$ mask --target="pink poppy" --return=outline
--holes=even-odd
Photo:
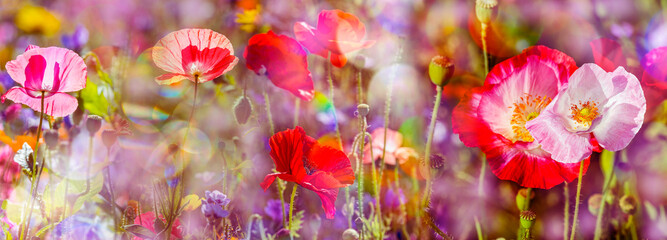
[[[337,67],[343,67],[348,60],[344,54],[358,50],[371,47],[376,42],[372,40],[364,40],[366,33],[365,25],[355,16],[337,9],[335,10],[324,10],[319,13],[318,17],[317,28],[311,26],[304,22],[297,22],[294,26],[294,30],[297,40],[312,53],[327,58],[330,52],[331,54],[330,59],[332,64]]]
[[[250,38],[244,53],[244,57],[246,61],[246,67],[258,74],[265,74],[274,85],[278,87],[289,91],[296,96],[306,101],[312,100],[314,93],[313,83],[307,62],[306,53],[296,40],[284,35],[277,35],[271,31],[264,34],[257,34]]]
[[[0,173],[3,173],[0,176],[0,199],[5,199],[9,198],[13,190],[13,183],[20,177],[21,169],[20,165],[13,161],[13,157],[14,152],[10,146],[6,145],[6,146],[0,148]]]
[[[596,139],[600,146],[611,151],[618,151],[626,147],[641,127],[646,109],[646,101],[638,79],[621,67],[612,72],[607,72],[596,64],[585,64],[570,76],[569,86],[561,86],[559,93],[541,114],[526,124],[526,128],[542,147],[545,151],[549,152],[554,160],[564,163],[575,163],[590,156],[595,147],[591,142],[592,136]]]
[[[42,97],[44,97],[44,106],[43,113],[55,117],[64,117],[74,112],[78,105],[77,99],[65,92],[76,92],[86,87],[86,66],[82,58],[74,52],[64,48],[54,47],[42,48],[32,45],[30,45],[25,52],[6,64],[6,69],[13,80],[21,85],[10,89],[1,97],[2,102],[9,99],[17,103],[25,104],[36,111],[42,111]]]
[[[169,33],[158,42],[153,49],[152,54],[153,60],[156,66],[168,72],[156,78],[158,84],[166,85],[178,82],[187,79],[194,82],[196,80],[200,83],[210,81],[230,71],[236,64],[239,60],[233,55],[234,51],[230,42],[225,36],[209,29],[183,29]]]
[[[483,86],[472,89],[453,111],[453,131],[458,134],[462,142],[469,147],[478,147],[485,153],[492,172],[500,179],[514,181],[525,187],[549,189],[565,181],[570,181],[577,178],[581,163],[587,169],[588,162],[568,164],[554,161],[549,153],[542,149],[525,127],[526,123],[538,116],[557,94],[560,87],[567,85],[568,78],[577,68],[573,59],[562,52],[542,46],[528,48],[518,55],[496,65],[488,75]]]
[[[154,224],[156,217],[155,212],[146,212],[135,218],[134,224],[140,225],[146,228],[156,234]],[[175,219],[172,225],[171,232],[171,239],[179,239],[183,238],[181,226],[179,219]],[[133,240],[141,240],[144,238],[134,236]],[[165,218],[163,216],[159,216],[163,223],[165,222]]]
[[[396,165],[396,163],[402,164],[408,161],[410,156],[411,156],[417,153],[411,148],[401,146],[403,142],[403,137],[401,133],[387,128],[387,138],[386,147],[384,147],[384,128],[377,128],[371,133],[372,143],[368,144],[364,147],[364,153],[363,164],[370,164],[374,160],[381,159],[382,155],[383,147],[385,148],[385,154],[384,163],[390,165]],[[373,147],[373,155],[371,158],[370,148]]]

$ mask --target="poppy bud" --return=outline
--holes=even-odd
[[[83,116],[84,112],[82,108],[84,107],[80,105],[72,114],[71,117],[73,125],[79,125],[79,123],[81,123]],[[80,99],[76,99],[80,102],[84,101],[81,99]]]
[[[77,126],[72,126],[74,127],[70,128],[69,133],[70,141],[74,139],[81,131],[81,129]]]
[[[110,148],[116,143],[118,135],[116,131],[114,130],[110,130],[106,129],[108,130],[104,130],[101,135],[104,145],[108,148]]]
[[[526,201],[529,201],[535,197],[535,194],[532,190],[530,193],[530,199],[527,199],[527,193],[528,189],[524,188],[523,188],[519,190],[516,196],[516,203],[519,210],[521,210],[525,211],[529,209],[524,209],[526,205]]]
[[[224,141],[220,140],[219,140],[217,145],[219,150],[221,151],[225,149],[226,145]]]
[[[342,239],[345,240],[355,240],[359,239],[359,234],[355,229],[349,228],[351,229],[347,229],[343,232]]]
[[[43,135],[44,140],[49,149],[55,149],[58,145],[58,132],[50,129],[51,130],[46,130]]]
[[[429,67],[429,75],[432,82],[436,85],[442,87],[448,84],[449,81],[453,75],[454,71],[454,64],[450,58],[438,55],[432,58]]]
[[[357,107],[357,111],[359,115],[363,117],[367,116],[370,110],[369,105],[365,104],[359,104]]]
[[[90,135],[92,136],[99,130],[101,126],[102,118],[99,116],[95,115],[91,115],[90,117],[89,115],[86,121],[86,127]]]
[[[241,97],[237,99],[235,104],[234,107],[234,116],[238,124],[246,124],[253,110],[252,105],[249,99],[245,96],[241,96]]]
[[[440,154],[432,154],[430,158],[430,160],[431,168],[436,169],[440,169],[444,166],[445,162],[445,161],[444,157]]]
[[[636,198],[631,195],[625,195],[620,198],[619,203],[620,208],[624,213],[629,214],[631,215],[635,213],[637,208],[637,202]]]
[[[588,200],[588,209],[591,214],[597,216],[600,208],[601,207],[602,195],[600,194],[593,194]]]
[[[476,5],[475,10],[477,19],[482,23],[487,24],[491,21],[491,19],[495,17],[496,14],[497,16],[497,8],[496,8],[498,4],[497,0],[476,0]]]
[[[520,214],[520,223],[523,228],[530,229],[533,225],[536,219],[536,214],[533,212],[529,210],[527,211],[522,211]]]

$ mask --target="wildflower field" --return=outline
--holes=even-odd
[[[0,0],[0,239],[16,240],[61,239],[139,240],[298,239],[350,240],[363,239],[667,239],[667,0],[657,0],[105,0]]]

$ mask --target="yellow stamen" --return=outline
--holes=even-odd
[[[514,103],[513,107],[509,108],[514,108],[513,111],[512,118],[510,122],[511,126],[514,136],[511,140],[514,142],[518,141],[531,142],[535,140],[525,127],[526,122],[530,121],[537,117],[544,108],[550,103],[552,99],[548,97],[544,96],[535,96],[528,94],[524,97],[521,97],[518,101]]]
[[[597,118],[599,115],[597,106],[597,102],[592,101],[588,101],[584,102],[581,101],[577,104],[572,104],[570,110],[571,108],[572,119],[576,122],[586,127],[590,127],[593,120]]]

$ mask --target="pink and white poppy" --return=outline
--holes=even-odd
[[[223,35],[208,29],[183,29],[170,33],[157,42],[152,51],[153,60],[156,66],[168,72],[156,78],[157,84],[168,85],[187,79],[191,81],[201,83],[210,81],[230,71],[238,63],[238,58],[234,56],[234,51],[230,41]]]
[[[33,45],[30,45],[23,54],[19,55],[15,60],[10,61],[5,65],[8,73],[14,81],[21,85],[10,89],[1,97],[3,104],[6,99],[26,105],[36,111],[42,111],[42,97],[43,99],[43,113],[55,117],[64,117],[74,112],[78,105],[77,99],[66,93],[82,90],[86,85],[86,66],[82,58],[74,52],[68,49],[56,47],[41,48]]]
[[[641,127],[646,109],[646,101],[640,83],[636,77],[621,67],[612,72],[607,72],[595,64],[585,64],[573,73],[567,86],[561,86],[558,94],[539,116],[526,123],[526,128],[545,151],[549,152],[554,160],[564,163],[575,163],[590,156],[595,146],[591,143],[591,139],[595,138],[601,147],[611,151],[618,151],[626,147]]]
[[[385,156],[384,160],[385,164],[391,165],[402,164],[408,161],[410,156],[417,153],[412,148],[404,147],[400,147],[403,143],[403,135],[395,130],[387,129],[387,134],[386,148],[384,145],[384,137],[385,133],[384,128],[378,128],[371,132],[372,142],[365,145],[363,163],[368,164],[375,160],[381,159],[383,154],[383,147],[385,150]],[[373,149],[373,156],[371,156],[371,146]]]

